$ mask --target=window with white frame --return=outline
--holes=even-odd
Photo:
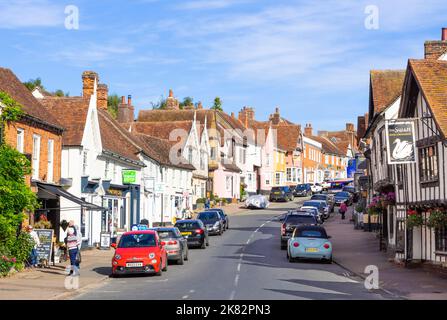
[[[216,160],[216,147],[211,147],[210,150],[210,157],[212,160]]]
[[[85,177],[87,175],[88,165],[88,151],[86,150],[83,151],[82,160],[82,173]]]
[[[24,129],[18,128],[17,131],[17,150],[22,153],[24,152]]]
[[[33,137],[33,145],[32,164],[32,178],[34,179],[38,179],[39,177],[39,173],[40,153],[40,147],[41,137],[38,135],[34,134]]]
[[[231,176],[226,176],[226,190],[229,191],[231,190],[232,178]]]
[[[188,160],[189,164],[193,164],[193,149],[194,148],[190,147],[188,149]]]
[[[287,182],[292,182],[292,168],[287,168],[286,170]]]
[[[53,182],[54,176],[54,141],[53,139],[49,139],[48,141],[48,145],[47,166],[47,182]]]
[[[270,166],[270,155],[268,152],[266,155],[266,166]]]
[[[281,183],[281,173],[277,172],[275,175],[275,183],[276,185],[280,185]]]
[[[115,162],[113,162],[113,180],[116,180],[117,170],[117,166]]]
[[[104,175],[105,179],[108,179],[110,170],[110,161],[108,160],[106,160],[105,165],[105,171]]]
[[[329,156],[327,155],[325,155],[325,163],[328,164],[329,164]]]
[[[297,181],[298,183],[302,183],[302,170],[303,169],[299,168],[297,170]]]

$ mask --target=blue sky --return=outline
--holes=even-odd
[[[109,84],[109,92],[124,95],[132,94],[136,109],[148,108],[171,88],[179,99],[189,95],[209,108],[215,96],[221,96],[225,112],[237,112],[245,105],[255,107],[257,119],[265,119],[278,105],[283,116],[295,122],[303,124],[311,122],[316,130],[335,130],[344,128],[346,122],[357,122],[357,116],[367,112],[368,102],[369,69],[405,69],[408,58],[422,58],[424,40],[440,40],[441,27],[447,26],[447,8],[445,1],[429,0],[422,1],[400,0],[309,1],[255,0],[128,0],[62,1],[32,0],[0,1],[0,35],[3,44],[0,53],[1,66],[11,68],[23,81],[40,76],[48,90],[62,89],[78,96],[82,88],[80,76],[85,69],[99,72],[101,82]],[[64,26],[66,5],[76,5],[80,10],[79,30],[67,30]],[[379,10],[379,28],[375,30],[366,29],[364,23],[367,16],[365,9],[367,5],[375,5]]]

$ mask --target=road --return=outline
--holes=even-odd
[[[82,299],[178,300],[221,300],[244,299],[262,300],[271,299],[275,300],[340,299],[388,299],[393,298],[380,291],[368,291],[363,284],[363,280],[352,275],[338,265],[309,262],[289,263],[286,258],[286,252],[280,250],[279,231],[280,225],[276,218],[290,208],[298,206],[294,203],[273,204],[269,210],[258,211],[249,211],[230,217],[230,229],[221,236],[210,237],[210,246],[205,249],[190,249],[190,259],[182,266],[170,265],[168,270],[162,277],[150,276],[137,276],[108,279],[100,286],[75,298]]]

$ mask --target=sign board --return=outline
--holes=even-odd
[[[101,249],[105,249],[109,250],[111,245],[111,233],[109,232],[101,232],[100,237],[100,247]]]
[[[135,184],[136,182],[136,170],[122,170],[122,176],[123,184]]]
[[[37,259],[38,263],[42,260],[47,260],[49,264],[50,260],[51,262],[52,254],[53,242],[52,242],[54,231],[53,229],[35,229],[40,241],[40,245],[36,248],[38,258]]]
[[[415,145],[415,139],[414,120],[410,119],[400,119],[398,120],[388,120],[386,126],[386,136],[388,160],[388,164],[395,164],[414,163],[416,162]]]
[[[144,185],[146,190],[154,190],[155,183],[155,179],[153,178],[145,178],[144,181]]]

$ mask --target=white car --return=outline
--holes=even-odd
[[[323,181],[321,185],[323,190],[326,191],[328,191],[330,189],[331,185],[332,184],[328,181]]]
[[[317,193],[321,193],[323,191],[323,187],[318,183],[314,184],[311,184],[311,189],[313,194]]]

